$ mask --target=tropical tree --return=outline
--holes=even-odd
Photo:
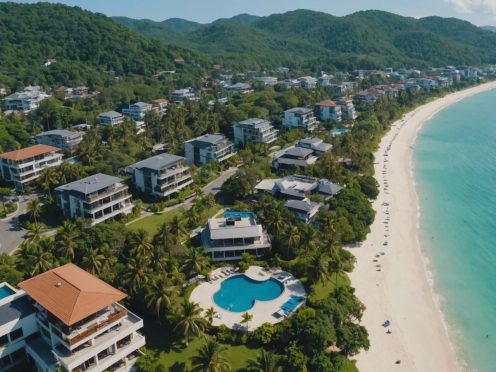
[[[185,235],[187,231],[184,225],[184,221],[178,216],[177,215],[173,217],[169,223],[169,230],[172,236],[171,238],[173,243],[173,244],[177,244],[181,242],[181,237]]]
[[[249,329],[249,322],[253,320],[253,315],[247,312],[242,315],[242,319],[240,323],[242,324],[246,324],[246,330],[248,333]]]
[[[339,256],[333,255],[329,261],[328,265],[330,273],[335,275],[335,283],[336,287],[338,286],[338,282],[339,276],[344,275],[345,271],[344,266]]]
[[[210,262],[210,258],[202,247],[192,247],[187,250],[184,257],[183,262],[181,269],[182,270],[189,275],[193,276],[193,275],[202,273],[208,266]]]
[[[215,341],[215,340],[207,339],[198,350],[198,354],[192,357],[192,363],[193,371],[202,372],[221,372],[230,371],[231,367],[229,361],[224,357],[223,353],[225,352],[226,348]]]
[[[97,275],[101,273],[102,271],[105,259],[105,256],[101,254],[97,248],[91,248],[86,250],[84,256],[82,260],[82,265],[84,269],[92,274]]]
[[[127,264],[127,269],[125,273],[125,280],[132,293],[136,294],[140,288],[145,287],[148,282],[149,278],[149,260],[143,258],[137,257],[129,260]]]
[[[171,284],[163,274],[157,278],[152,279],[147,288],[145,298],[149,307],[153,308],[160,321],[160,315],[163,310],[164,312],[170,307],[172,298],[177,294],[177,288],[171,285]]]
[[[258,354],[254,360],[248,360],[248,370],[255,372],[277,372],[281,371],[281,367],[279,365],[279,357],[273,352],[262,349]]]
[[[6,211],[5,202],[6,198],[11,197],[13,194],[12,190],[9,188],[2,187],[1,189],[0,187],[0,199],[1,199],[4,211]]]
[[[296,226],[291,226],[286,230],[285,237],[285,243],[287,247],[287,255],[289,258],[289,251],[291,251],[297,247],[300,243],[301,239],[301,234],[299,228]]]
[[[205,313],[205,317],[210,325],[211,326],[212,326],[214,317],[215,315],[215,309],[212,307],[211,307],[207,309]]]
[[[182,335],[185,340],[186,345],[188,345],[191,336],[197,336],[201,334],[205,328],[206,324],[205,319],[201,315],[203,309],[197,304],[199,303],[191,302],[185,298],[180,310],[180,312],[177,317],[177,323],[173,330],[179,331]]]
[[[168,252],[170,256],[170,249],[172,244],[171,241],[171,236],[168,224],[164,222],[159,227],[157,232],[154,236],[154,241],[155,245],[163,249],[164,252]]]
[[[27,257],[27,263],[28,267],[27,271],[29,272],[30,276],[34,276],[44,272],[52,268],[53,266],[53,257],[52,253],[53,247],[53,241],[49,238],[41,240],[36,244],[31,245]]]
[[[27,211],[31,219],[36,223],[42,211],[42,206],[38,198],[33,198],[28,202],[27,207]]]
[[[58,179],[56,170],[52,167],[48,167],[41,170],[40,174],[39,181],[43,188],[47,191],[49,196],[51,196],[51,187],[55,184],[56,184]]]
[[[307,265],[307,273],[308,279],[311,284],[314,284],[320,281],[324,285],[329,276],[328,268],[328,264],[322,252],[316,251],[310,258]]]
[[[138,257],[150,257],[153,247],[152,242],[147,231],[143,229],[139,229],[139,230],[133,233],[131,237],[131,244],[133,248],[133,256]]]
[[[40,223],[30,223],[28,227],[28,231],[26,234],[27,239],[32,242],[34,242],[40,239],[42,235],[45,230],[45,226]]]

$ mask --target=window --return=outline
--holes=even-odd
[[[0,347],[2,347],[7,344],[9,343],[9,341],[7,335],[3,335],[5,336],[0,337]]]
[[[15,330],[10,333],[10,337],[11,341],[13,341],[18,339],[22,337],[23,337],[23,332],[22,328],[20,328]]]

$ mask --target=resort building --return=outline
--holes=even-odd
[[[4,98],[4,106],[5,110],[10,110],[28,112],[35,109],[39,106],[40,102],[49,96],[38,86],[28,86],[22,91],[17,92],[10,95]]]
[[[227,92],[232,93],[237,93],[246,94],[251,93],[254,91],[250,84],[246,83],[236,83],[225,88]]]
[[[187,164],[189,165],[193,164],[200,165],[206,164],[212,161],[215,161],[220,163],[235,155],[233,143],[226,138],[223,134],[207,134],[188,141],[184,143],[186,159]]]
[[[133,104],[130,104],[128,108],[121,109],[124,116],[128,116],[136,121],[142,121],[148,111],[152,110],[152,104],[141,102],[137,102]]]
[[[357,115],[356,110],[353,103],[353,99],[351,97],[347,96],[345,97],[341,97],[337,99],[334,100],[336,104],[340,106],[342,114],[342,117],[347,119],[350,120],[355,120],[357,119]]]
[[[337,105],[334,101],[330,100],[326,100],[320,102],[315,105],[315,109],[317,118],[321,121],[330,121],[341,122],[342,120],[341,106]]]
[[[40,176],[42,170],[46,168],[59,166],[62,162],[63,155],[61,149],[57,147],[49,146],[42,144],[38,144],[30,147],[1,154],[0,155],[0,176],[3,180],[13,182],[17,190],[22,190],[26,184],[36,179]]]
[[[312,110],[305,108],[300,107],[291,109],[285,111],[283,120],[282,125],[287,128],[298,128],[302,129],[306,131],[313,131],[317,127],[318,123],[316,119]]]
[[[131,371],[138,357],[142,355],[139,349],[145,346],[145,338],[137,332],[143,327],[143,320],[129,311],[117,302],[125,298],[125,294],[76,266],[72,264],[67,264],[19,283],[21,290],[17,290],[5,283],[0,284],[2,295],[0,302],[0,338],[2,350],[2,356],[0,360],[0,370],[5,371],[13,369],[16,364],[27,359],[40,371],[46,372],[67,371],[89,371],[93,372],[110,371]]]
[[[180,89],[173,92],[171,96],[172,101],[177,103],[181,103],[186,100],[196,100],[199,98],[195,96],[194,90],[191,88],[183,88],[185,89]]]
[[[303,200],[313,195],[320,195],[326,200],[339,193],[342,187],[326,179],[318,179],[313,177],[298,175],[294,175],[292,176],[288,176],[281,179],[264,179],[255,186],[255,190],[260,193],[267,193],[287,199]]]
[[[105,126],[114,127],[119,125],[123,123],[125,118],[122,114],[115,111],[110,111],[99,114],[97,117],[98,124]]]
[[[189,168],[185,163],[185,158],[178,156],[167,154],[160,154],[136,163],[127,168],[133,175],[133,181],[137,189],[141,192],[153,196],[161,198],[172,196],[176,194],[181,190],[193,183]]]
[[[270,121],[256,118],[251,118],[253,119],[248,119],[235,124],[234,127],[234,139],[236,145],[245,145],[249,143],[265,143],[270,144],[277,140],[277,136],[278,132],[274,127]]]
[[[313,150],[315,156],[319,157],[323,154],[332,150],[332,145],[323,141],[323,140],[317,137],[308,137],[306,138],[300,139],[296,147],[299,147]]]
[[[314,221],[320,209],[324,205],[321,203],[313,202],[306,198],[302,200],[298,200],[292,199],[285,202],[285,207],[289,209],[295,216],[299,220],[304,222],[308,224]]]
[[[36,143],[51,146],[57,147],[67,152],[75,148],[82,140],[86,132],[77,131],[61,130],[52,130],[38,134],[33,138]]]
[[[134,206],[127,185],[123,184],[120,178],[103,174],[101,173],[55,188],[57,203],[65,216],[71,218],[82,217],[89,220],[89,225],[93,226],[108,219],[113,218],[131,213]]]
[[[315,87],[317,83],[317,79],[313,77],[307,76],[303,76],[305,77],[301,77],[298,79],[302,88],[306,89],[310,89]]]
[[[314,154],[313,150],[300,147],[290,147],[292,148],[285,149],[278,152],[274,155],[274,159],[272,163],[273,167],[277,170],[288,170],[301,168],[305,168],[310,165],[314,164],[318,159]]]
[[[257,223],[256,217],[253,213],[247,212],[235,212],[229,211],[224,213],[224,218],[215,218],[209,219],[207,225],[201,233],[202,242],[208,253],[210,253],[213,261],[232,260],[237,260],[241,259],[242,254],[246,252],[251,254],[256,257],[261,257],[270,249],[271,245],[269,237],[261,225]]]

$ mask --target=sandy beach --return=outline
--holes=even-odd
[[[376,219],[366,240],[360,247],[351,249],[357,260],[356,268],[350,276],[357,295],[367,308],[362,321],[369,333],[371,345],[370,349],[356,356],[359,371],[437,371],[456,371],[461,369],[453,346],[450,342],[440,309],[434,293],[418,238],[418,218],[419,214],[412,167],[412,153],[417,132],[425,122],[442,109],[466,97],[487,90],[496,88],[496,82],[492,82],[452,94],[429,103],[407,114],[393,125],[389,133],[384,137],[376,154],[375,173],[381,189],[380,195],[374,203]],[[387,320],[391,322],[390,328],[381,325]]]

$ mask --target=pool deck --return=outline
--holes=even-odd
[[[253,315],[253,319],[249,324],[249,330],[253,330],[264,323],[270,323],[274,324],[283,321],[284,317],[277,318],[273,316],[288,299],[292,296],[302,296],[306,298],[307,294],[302,283],[290,274],[280,270],[266,270],[257,266],[252,266],[244,273],[235,273],[222,278],[203,283],[196,287],[191,294],[190,301],[196,302],[205,310],[211,307],[215,308],[216,316],[213,321],[213,326],[225,325],[231,329],[244,329],[245,325],[241,325],[242,316],[245,312],[231,312],[220,307],[214,302],[213,298],[214,294],[220,290],[221,284],[225,279],[244,274],[250,279],[258,281],[264,281],[273,278],[277,280],[283,284],[284,289],[281,295],[275,299],[270,301],[256,301],[253,307],[246,312]],[[222,273],[228,266],[224,268],[218,269],[210,273],[211,278]]]

